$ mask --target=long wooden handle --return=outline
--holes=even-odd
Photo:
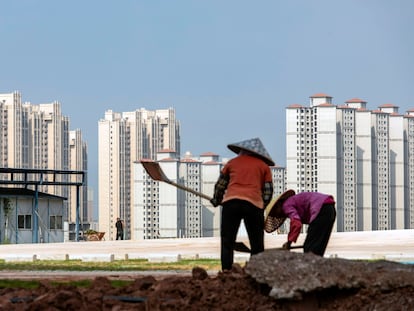
[[[210,201],[212,199],[211,197],[187,187],[180,184],[175,183],[170,180],[163,180],[167,183],[176,187],[180,189],[191,193],[201,197],[205,199]]]

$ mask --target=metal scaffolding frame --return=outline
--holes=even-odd
[[[0,168],[0,185],[20,185],[26,188],[30,185],[35,187],[35,211],[33,214],[33,232],[32,239],[33,243],[38,243],[39,239],[38,232],[39,227],[38,212],[38,190],[39,186],[76,186],[76,241],[79,241],[80,198],[80,187],[85,185],[86,177],[86,172],[82,171],[59,170],[43,169],[4,168]],[[75,176],[71,178],[67,178],[65,177]]]

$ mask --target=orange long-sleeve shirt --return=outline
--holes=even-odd
[[[248,201],[259,208],[264,208],[263,195],[263,191],[266,182],[272,183],[272,176],[268,164],[256,157],[248,155],[240,155],[228,161],[222,170],[222,174],[229,176],[229,183],[223,198],[223,203],[232,199],[239,199]]]

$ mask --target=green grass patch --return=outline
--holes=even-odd
[[[150,262],[145,259],[130,259],[128,260],[117,260],[110,262],[84,262],[80,260],[38,260],[30,262],[5,262],[4,260],[0,260],[0,270],[35,271],[109,271],[144,271],[157,270],[166,271],[170,270],[187,271],[195,267],[200,267],[206,270],[220,270],[221,266],[220,260],[214,259],[187,259],[174,262],[159,263],[155,262]]]
[[[16,288],[29,289],[33,289],[38,288],[40,283],[38,281],[34,281],[16,280],[12,280],[6,279],[4,280],[0,280],[0,289],[5,288]]]
[[[190,271],[195,267],[200,267],[206,270],[214,270],[218,271],[222,268],[220,260],[214,259],[186,259],[175,262],[163,263],[150,262],[145,259],[130,259],[128,260],[117,260],[110,262],[84,262],[80,260],[38,260],[31,262],[6,262],[0,259],[0,270],[7,271]],[[40,286],[40,281],[32,280],[20,280],[0,279],[0,289],[5,288],[11,288],[34,289]],[[92,285],[92,280],[84,279],[86,280],[58,281],[52,281],[49,283],[55,286],[64,285],[72,285],[76,287],[88,287]],[[112,287],[124,287],[133,281],[129,280],[110,280]]]

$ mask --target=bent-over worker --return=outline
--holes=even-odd
[[[292,243],[296,242],[301,230],[303,224],[309,224],[304,244],[304,253],[311,252],[320,256],[324,255],[333,227],[336,218],[335,201],[332,195],[316,192],[302,192],[297,194],[292,190],[287,190],[276,199],[272,200],[266,209],[268,212],[265,222],[265,231],[269,233],[274,231],[282,225],[286,218],[290,218],[290,228],[287,241],[283,246],[284,249],[290,249]]]

